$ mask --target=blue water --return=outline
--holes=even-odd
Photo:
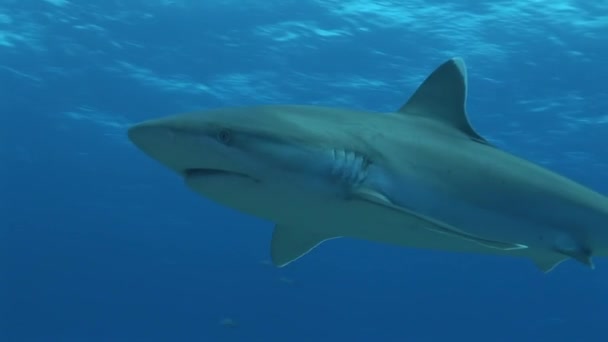
[[[598,341],[605,341],[608,334],[608,262],[598,258],[594,272],[570,260],[546,276],[526,260],[414,250],[348,239],[332,240],[283,270],[269,266],[269,246],[272,224],[215,204],[187,190],[180,179],[129,144],[125,129],[134,122],[187,110],[264,103],[319,104],[389,112],[401,106],[423,78],[448,57],[463,56],[469,68],[469,113],[475,128],[497,146],[550,168],[608,194],[608,87],[608,3],[604,1],[547,0],[486,2],[433,0],[312,0],[308,1],[214,0],[94,0],[0,0],[0,341]]]

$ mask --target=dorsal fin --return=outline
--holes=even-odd
[[[477,141],[487,143],[485,139],[475,132],[468,119],[466,112],[467,81],[466,68],[464,61],[460,58],[452,58],[441,65],[432,73],[425,80],[407,102],[397,112],[409,115],[416,115],[434,119],[467,135]]]

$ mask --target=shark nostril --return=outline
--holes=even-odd
[[[210,176],[224,174],[229,174],[230,172],[222,170],[217,169],[195,168],[193,169],[187,169],[184,171],[184,175],[189,177],[192,176]]]

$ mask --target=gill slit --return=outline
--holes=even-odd
[[[331,149],[332,163],[331,175],[333,179],[342,184],[351,188],[355,188],[363,183],[367,179],[369,165],[371,164],[370,160],[364,155],[354,151],[339,149]]]

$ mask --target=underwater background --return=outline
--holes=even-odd
[[[136,149],[126,138],[126,129],[132,123],[177,112],[216,107],[270,103],[316,104],[386,112],[398,109],[430,72],[449,57],[464,57],[469,71],[468,112],[477,131],[501,148],[570,177],[604,194],[608,194],[608,2],[604,0],[455,1],[433,0],[174,0],[0,0],[0,341],[594,341],[606,341],[608,334],[608,261],[597,257],[595,271],[570,260],[545,275],[528,260],[417,250],[348,239],[331,240],[284,269],[270,266],[268,248],[273,224],[216,204],[189,191],[178,177]]]

